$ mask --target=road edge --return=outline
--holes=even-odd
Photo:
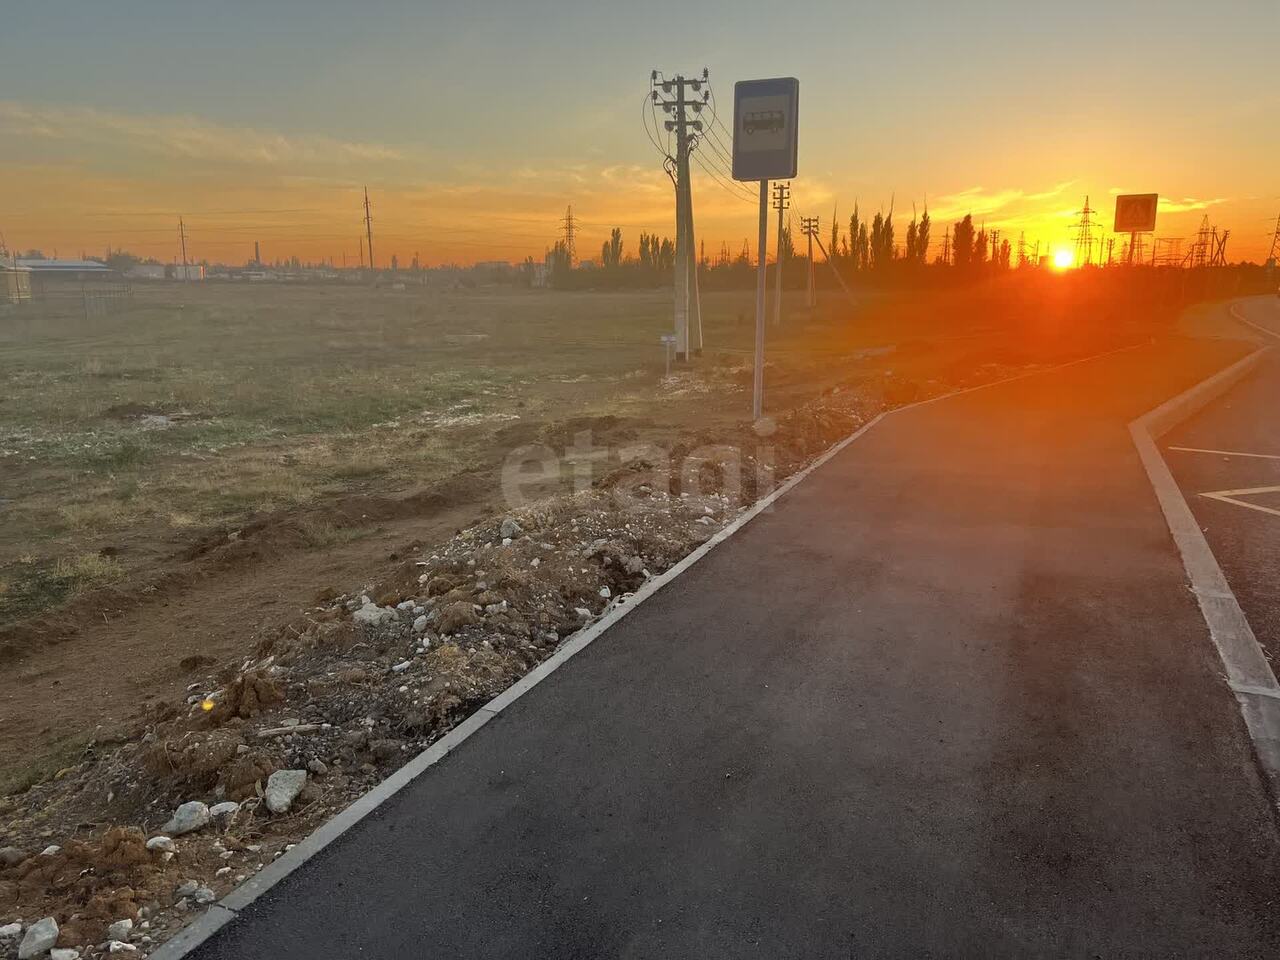
[[[1280,685],[1193,513],[1156,443],[1160,437],[1198,412],[1249,374],[1274,347],[1264,346],[1129,423],[1130,434],[1162,510],[1213,643],[1225,672],[1224,680],[1237,701],[1274,809],[1280,812]],[[1235,302],[1228,307],[1232,317],[1274,338],[1280,336],[1242,317]]]
[[[605,633],[609,628],[688,569],[762,513],[811,474],[889,416],[962,395],[1053,372],[1135,349],[1143,344],[1136,343],[907,404],[880,413],[828,449],[663,574],[646,582],[634,593],[622,598],[597,621],[574,634],[550,657],[425,750],[239,886],[148,956],[153,960],[182,960],[238,917],[239,913],[439,762],[483,726]]]

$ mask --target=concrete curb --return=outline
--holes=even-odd
[[[633,594],[620,598],[599,620],[572,635],[557,652],[416,757],[223,898],[174,937],[150,954],[151,960],[182,960],[234,919],[243,910],[436,764],[491,720],[601,636],[609,628],[744,527],[811,474],[889,416],[943,400],[1075,366],[1136,348],[1140,343],[944,394],[882,412],[826,451],[664,573],[646,582]]]
[[[1280,685],[1202,531],[1157,446],[1158,438],[1208,405],[1247,375],[1272,348],[1263,347],[1132,422],[1128,428],[1163,512],[1225,672],[1225,678],[1238,703],[1274,806],[1280,809]],[[1248,323],[1232,304],[1230,310],[1234,318]],[[1272,336],[1277,335],[1252,323],[1248,324]]]

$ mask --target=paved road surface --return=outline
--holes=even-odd
[[[1242,725],[1125,423],[1241,355],[1238,342],[1158,344],[906,411],[887,420],[479,732],[442,763],[250,907],[199,951],[201,958],[738,958],[986,956],[1262,956],[1280,949],[1280,843]]]
[[[1259,642],[1275,662],[1280,662],[1280,473],[1280,298],[1264,297],[1244,303],[1245,315],[1259,325],[1276,332],[1276,338],[1258,337],[1276,348],[1244,380],[1159,441],[1163,454],[1242,607]]]

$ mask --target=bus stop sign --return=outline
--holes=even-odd
[[[783,180],[795,178],[797,171],[798,143],[798,80],[794,78],[760,79],[735,83],[733,147],[733,178],[740,181]]]

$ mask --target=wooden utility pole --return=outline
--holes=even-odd
[[[369,268],[372,272],[375,264],[372,243],[370,202],[366,185],[364,189],[364,202],[366,234],[367,242]]]
[[[819,228],[819,217],[809,218],[801,217],[802,228],[808,239],[808,267],[807,306],[811,309],[816,307],[815,271],[813,252],[813,243]]]
[[[189,277],[186,243],[185,226],[182,218],[180,216],[180,242],[184,282],[189,282]]]

